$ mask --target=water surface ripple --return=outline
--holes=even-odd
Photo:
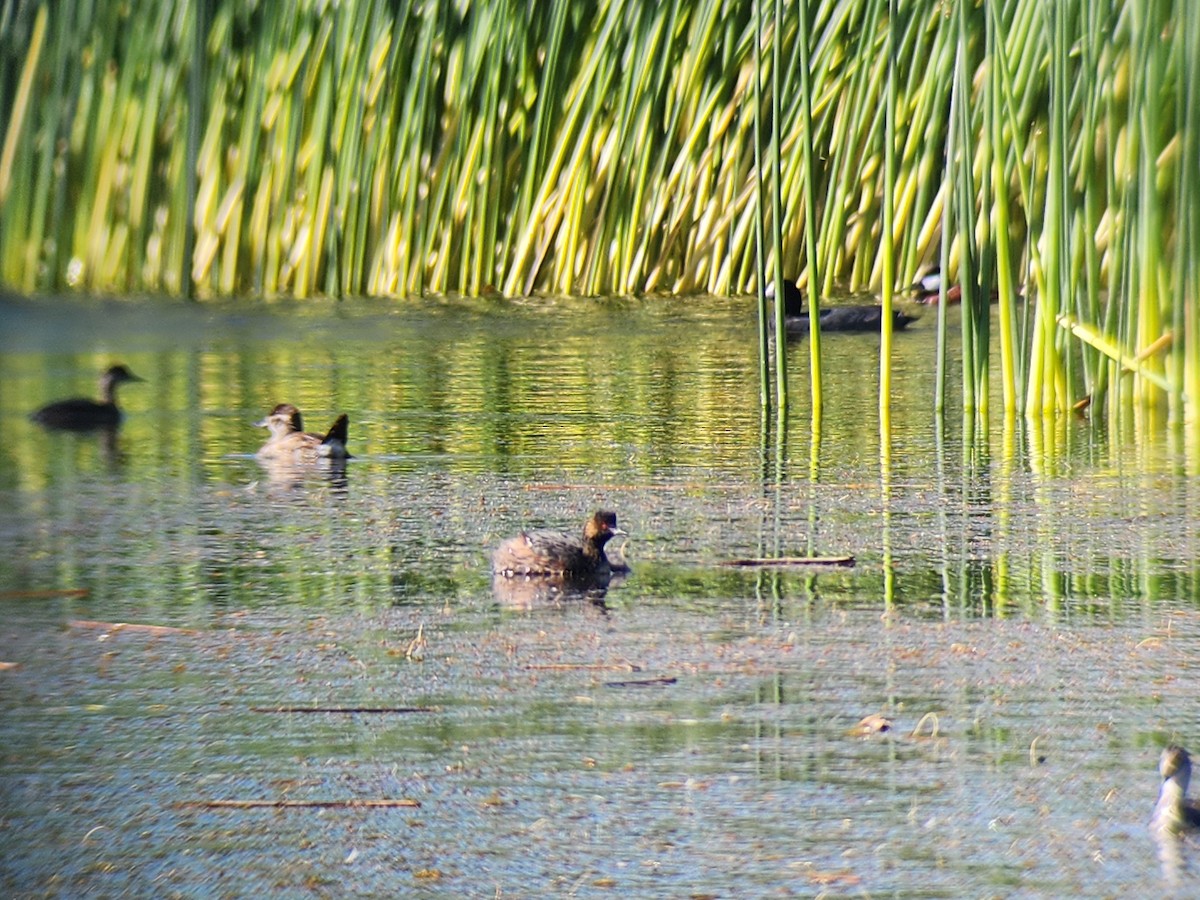
[[[1048,441],[993,433],[964,439],[961,419],[937,426],[932,410],[933,313],[897,337],[893,434],[881,446],[877,417],[878,339],[828,335],[824,432],[814,441],[806,399],[808,347],[789,348],[795,406],[782,434],[760,418],[750,302],[707,298],[510,303],[448,299],[403,303],[182,305],[0,301],[0,663],[0,761],[0,892],[7,896],[635,896],[642,897],[1195,895],[1195,847],[1156,848],[1145,826],[1158,789],[1157,752],[1169,740],[1200,748],[1200,717],[1190,677],[1200,662],[1200,483],[1169,440],[1108,436],[1084,420],[1056,423]],[[612,543],[633,572],[585,595],[493,583],[486,558],[495,543],[526,525],[575,529],[598,506],[615,509],[629,539]],[[262,467],[252,456],[264,435],[251,424],[283,400],[300,406],[312,431],[349,412],[352,460],[343,473]],[[147,380],[120,393],[127,420],[115,437],[47,433],[25,417],[43,401],[91,391],[97,372],[116,360]],[[760,569],[721,566],[735,557],[853,554],[854,568]]]

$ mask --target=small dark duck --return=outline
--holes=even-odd
[[[304,432],[301,413],[293,404],[283,403],[274,407],[269,415],[254,425],[268,429],[271,435],[255,456],[261,460],[274,460],[292,462],[307,462],[322,459],[344,460],[352,458],[347,449],[348,435],[348,415],[341,414],[325,435]]]
[[[101,397],[99,401],[86,398],[74,398],[57,401],[44,406],[30,415],[31,420],[47,428],[62,430],[85,431],[116,428],[121,422],[122,414],[116,403],[116,391],[119,384],[144,381],[122,364],[114,364],[104,371],[99,379],[99,392]]]

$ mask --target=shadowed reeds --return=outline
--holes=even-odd
[[[763,54],[755,53],[755,6],[721,0],[584,6],[553,0],[532,15],[527,3],[361,3],[67,2],[14,4],[0,21],[0,282],[21,290],[149,291],[176,294],[404,295],[418,292],[619,294],[663,291],[728,294],[757,288],[754,66],[761,59],[762,99],[779,134],[780,251],[767,246],[762,264],[807,284],[815,301],[835,290],[900,288],[938,257],[943,221],[963,233],[947,246],[946,270],[965,287],[967,405],[986,410],[991,285],[1000,298],[1001,386],[1005,411],[1057,412],[1082,403],[1166,407],[1174,421],[1195,420],[1200,369],[1194,131],[1200,30],[1179,0],[1149,5],[1026,0],[997,4],[823,0],[764,19]],[[205,48],[199,78],[193,78],[194,46]],[[188,130],[194,133],[195,169],[189,165]],[[198,8],[208,26],[196,42]]]

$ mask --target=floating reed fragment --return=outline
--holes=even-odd
[[[559,663],[557,664],[530,664],[523,667],[527,670],[569,671],[573,670],[588,671],[629,671],[634,672],[641,671],[642,667],[632,663],[593,664]]]
[[[925,736],[921,733],[928,722],[930,728],[928,738],[938,738],[940,735],[940,723],[939,718],[936,713],[930,711],[923,715],[914,728],[911,734],[912,737],[920,737]]]
[[[335,714],[372,714],[376,715],[432,713],[440,711],[440,707],[414,706],[382,707],[319,707],[287,706],[267,707],[258,706],[250,708],[252,712],[272,714],[314,714],[318,713]]]
[[[181,801],[175,804],[176,808],[231,809],[285,808],[344,809],[367,808],[421,808],[421,802],[410,798],[393,799],[302,800],[209,800]]]
[[[127,631],[155,635],[178,634],[194,635],[201,633],[197,630],[168,626],[133,623],[97,621],[89,620],[70,620],[67,625],[72,628],[98,630],[113,632]]]
[[[730,567],[780,567],[803,566],[825,566],[852,567],[856,564],[855,559],[852,555],[838,556],[808,557],[740,558],[720,562],[719,566]]]

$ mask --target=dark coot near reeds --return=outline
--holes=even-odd
[[[882,326],[883,310],[881,306],[871,305],[849,305],[821,309],[819,318],[822,331],[837,332],[879,332]],[[805,308],[804,294],[792,279],[784,279],[782,292],[787,337],[805,337],[809,332],[809,315]],[[893,310],[893,327],[899,331],[917,318],[899,310]],[[766,297],[776,301],[777,293],[773,283],[766,288]]]
[[[1163,750],[1160,758],[1159,769],[1162,780],[1159,795],[1151,820],[1151,829],[1158,834],[1176,834],[1200,828],[1200,809],[1195,802],[1188,799],[1187,794],[1191,773],[1190,755],[1182,746],[1170,745]]]
[[[627,533],[618,527],[616,513],[601,509],[594,513],[586,522],[581,536],[553,530],[524,531],[502,542],[492,555],[493,573],[498,576],[556,579],[577,583],[606,581],[614,572],[628,571],[627,565],[610,563],[604,549],[610,538]]]
[[[145,380],[131,372],[124,364],[114,364],[104,371],[99,380],[100,401],[87,398],[72,398],[49,403],[31,414],[31,420],[47,428],[74,431],[85,431],[107,429],[115,429],[121,422],[122,414],[116,403],[117,388],[120,384]]]
[[[343,460],[352,458],[347,449],[348,435],[348,415],[341,414],[324,435],[304,432],[301,411],[291,403],[282,403],[275,406],[269,415],[254,424],[258,427],[268,428],[270,434],[269,438],[256,454],[259,459],[290,462],[309,462],[321,459]]]

